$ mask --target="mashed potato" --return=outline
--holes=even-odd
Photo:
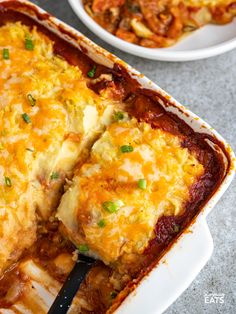
[[[112,101],[107,102],[87,87],[85,78],[78,67],[69,65],[65,60],[53,54],[53,42],[35,28],[31,31],[27,26],[23,26],[19,23],[9,23],[4,26],[0,27],[0,118],[0,275],[7,265],[16,259],[23,250],[31,245],[35,238],[35,214],[36,208],[42,217],[47,218],[55,207],[59,199],[61,186],[73,168],[76,162],[86,157],[88,149],[103,129],[105,125],[109,123],[113,108]]]
[[[62,198],[57,215],[64,225],[67,233],[82,252],[98,257],[108,264],[112,264],[122,260],[123,265],[137,259],[137,255],[142,254],[149,242],[155,235],[155,226],[159,217],[163,215],[180,215],[184,210],[184,205],[189,199],[189,187],[204,173],[204,168],[188,150],[181,147],[181,138],[159,129],[153,130],[150,125],[133,120],[116,122],[109,126],[100,139],[93,145],[91,153],[90,160],[81,167],[74,178],[72,184]]]

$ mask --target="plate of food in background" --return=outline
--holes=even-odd
[[[188,61],[206,58],[220,54],[236,48],[236,11],[236,1],[230,0],[201,0],[102,0],[68,0],[74,11],[84,24],[94,33],[108,43],[117,48],[131,54],[150,59],[165,61]]]

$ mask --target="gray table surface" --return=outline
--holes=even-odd
[[[183,104],[206,121],[219,132],[231,145],[236,152],[236,50],[210,59],[199,61],[180,63],[157,62],[139,58],[120,51],[110,46],[91,33],[74,14],[66,0],[39,0],[33,2],[39,5],[68,24],[73,26],[98,44],[121,58],[151,79],[177,99]],[[235,179],[229,189],[208,217],[208,222],[214,242],[214,251],[210,260],[191,285],[164,314],[208,314],[223,313],[232,314],[236,313],[236,191],[236,181]],[[225,294],[225,304],[204,304],[204,292]]]

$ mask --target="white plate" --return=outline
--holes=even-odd
[[[208,25],[196,31],[175,45],[169,48],[147,48],[132,44],[124,41],[109,33],[95,22],[86,12],[83,7],[82,0],[68,0],[73,10],[85,25],[94,33],[106,42],[119,49],[137,56],[154,60],[169,61],[188,61],[207,58],[213,56],[215,56],[236,48],[236,18],[232,23],[224,25]]]

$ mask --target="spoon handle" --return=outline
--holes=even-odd
[[[73,299],[77,292],[86,275],[89,271],[93,265],[95,261],[94,259],[82,256],[80,256],[64,284],[63,285],[56,298],[49,310],[47,314],[66,314],[73,300]]]

